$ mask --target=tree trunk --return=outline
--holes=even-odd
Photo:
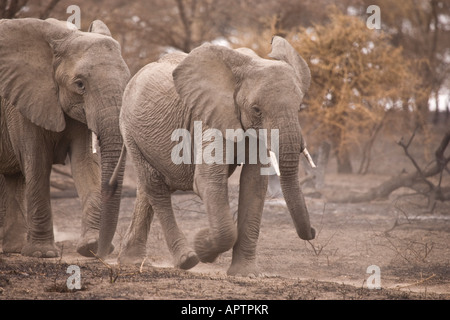
[[[328,165],[329,157],[331,146],[328,142],[324,141],[323,141],[319,149],[319,151],[317,159],[317,167],[315,170],[315,188],[320,189],[325,185],[325,173]]]
[[[353,172],[353,170],[350,158],[350,154],[347,147],[343,146],[336,151],[337,163],[337,169],[338,173],[345,174],[349,174]]]

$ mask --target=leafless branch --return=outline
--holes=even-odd
[[[61,0],[51,0],[50,2],[41,13],[40,16],[41,19],[47,19],[50,15],[50,14],[55,7],[60,1]]]
[[[445,201],[450,200],[450,188],[441,186],[443,172],[450,161],[450,157],[445,157],[444,153],[450,142],[450,130],[445,134],[440,144],[435,153],[435,160],[433,165],[424,169],[426,170],[421,169],[418,164],[408,151],[408,149],[412,142],[416,133],[416,128],[407,143],[401,141],[398,143],[403,149],[406,155],[412,162],[417,171],[407,174],[400,174],[369,190],[368,192],[359,194],[350,194],[340,195],[336,198],[331,198],[328,200],[332,202],[351,203],[368,202],[377,199],[387,198],[392,192],[402,187],[406,187],[414,190],[428,197],[429,201],[429,207],[433,212],[436,200]],[[426,178],[439,175],[439,182],[436,186]],[[424,190],[419,185],[425,183],[427,184],[429,190]]]

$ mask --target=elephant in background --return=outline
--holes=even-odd
[[[28,18],[11,20],[0,20],[0,175],[4,175],[5,187],[0,196],[6,197],[6,212],[4,220],[3,252],[21,252],[24,256],[55,257],[60,253],[54,242],[50,195],[50,175],[53,164],[63,164],[69,155],[73,178],[82,204],[82,228],[76,251],[82,255],[92,256],[91,251],[103,257],[113,250],[111,243],[117,224],[124,167],[119,168],[116,186],[112,189],[108,184],[119,158],[123,143],[119,128],[119,116],[123,92],[130,77],[130,72],[122,57],[119,43],[111,37],[110,31],[103,22],[96,20],[90,26],[88,32],[71,29],[66,22],[51,19],[43,20]],[[92,133],[96,134],[100,148],[100,154],[92,152]]]
[[[175,266],[187,270],[200,262],[213,262],[219,254],[233,248],[231,265],[227,273],[231,275],[259,275],[256,260],[256,249],[268,178],[260,172],[264,166],[260,161],[249,163],[250,152],[247,144],[245,148],[245,160],[241,170],[237,226],[233,220],[228,199],[227,180],[239,164],[236,151],[231,162],[195,163],[196,152],[193,144],[191,150],[182,150],[187,153],[187,162],[173,163],[173,152],[179,142],[173,139],[173,133],[182,128],[191,135],[184,138],[194,141],[195,121],[201,121],[203,133],[214,127],[220,133],[225,145],[226,129],[242,130],[255,129],[279,130],[279,164],[282,191],[299,237],[306,240],[314,239],[315,231],[310,225],[309,215],[298,179],[299,156],[305,148],[298,117],[299,107],[310,83],[310,72],[306,63],[288,42],[279,36],[272,40],[272,60],[260,58],[252,50],[244,48],[235,50],[221,46],[206,44],[188,53],[172,53],[142,68],[130,81],[124,93],[122,110],[120,116],[120,127],[126,147],[126,152],[130,155],[138,176],[137,195],[132,221],[125,237],[125,245],[119,258],[122,263],[137,263],[146,255],[147,237],[155,211],[160,220],[168,246],[174,258]],[[176,190],[194,190],[203,201],[209,218],[209,228],[199,231],[194,239],[194,250],[189,246],[186,238],[176,223],[171,203],[171,193]],[[200,146],[205,153],[211,145],[211,139]],[[223,160],[227,157],[224,147]]]

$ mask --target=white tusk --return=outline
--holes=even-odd
[[[92,153],[95,154],[97,153],[98,145],[98,139],[95,133],[93,131],[92,133]]]
[[[272,165],[273,166],[275,170],[277,175],[280,176],[279,164],[278,163],[276,155],[273,151],[269,151],[271,161]]]
[[[306,148],[305,148],[302,153],[303,153],[306,158],[311,166],[312,168],[316,168],[316,166],[312,158]]]

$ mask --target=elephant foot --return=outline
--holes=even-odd
[[[78,241],[77,248],[77,252],[81,255],[87,257],[94,257],[97,252],[98,246],[98,240],[97,238],[93,238],[83,237]],[[108,254],[112,253],[114,250],[114,246],[111,244]]]
[[[19,223],[15,223],[15,224],[7,226],[0,227],[0,233],[3,229],[3,234],[0,238],[2,241],[2,249],[4,253],[21,253],[22,249],[25,245],[27,241],[27,231],[24,225]]]
[[[20,237],[15,237],[11,238],[4,235],[2,243],[2,249],[4,253],[21,253],[22,249],[25,245],[26,241],[26,235],[24,235]]]
[[[50,243],[26,243],[24,247],[22,248],[21,253],[24,257],[25,256],[40,258],[54,258],[59,256],[60,255],[60,251],[57,247],[53,241]]]
[[[196,253],[193,251],[187,251],[189,252],[179,255],[181,256],[175,257],[175,267],[180,269],[187,270],[192,268],[197,265],[200,260]]]
[[[235,230],[217,239],[213,239],[210,234],[209,229],[203,229],[198,232],[195,238],[194,244],[195,250],[201,262],[206,263],[211,263],[215,261],[220,254],[232,248],[236,240],[237,235]]]
[[[201,262],[206,263],[211,263],[216,260],[220,253],[215,250],[213,250],[215,246],[212,242],[209,236],[209,229],[204,229],[199,231],[196,236],[194,242],[195,251],[197,255]]]
[[[230,276],[247,277],[257,277],[261,275],[261,274],[256,264],[257,263],[253,261],[251,262],[240,262],[232,263],[226,274]]]
[[[2,247],[3,254],[4,253],[21,253],[23,246],[22,244],[12,243],[6,242],[8,243],[3,242]]]

